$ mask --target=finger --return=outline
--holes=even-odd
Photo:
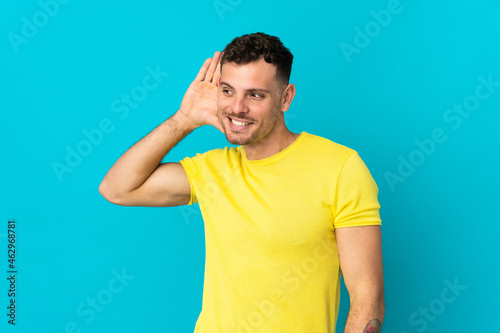
[[[199,81],[200,83],[204,79],[207,72],[212,61],[213,60],[209,58],[207,59],[206,59],[200,70],[195,79],[195,81]]]
[[[220,51],[216,51],[210,65],[205,77],[205,81],[210,82],[212,82],[213,76],[219,60]]]
[[[221,53],[219,59],[218,64],[217,62],[217,67],[216,67],[213,79],[214,84],[219,85],[219,80],[221,76],[221,65],[222,57],[223,53]]]

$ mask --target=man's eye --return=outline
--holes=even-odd
[[[231,91],[227,89],[224,89],[222,90],[224,94],[229,94]]]
[[[256,93],[252,93],[254,94],[251,94],[252,97],[261,98],[263,97],[263,95]]]

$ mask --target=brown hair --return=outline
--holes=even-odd
[[[276,78],[278,83],[283,89],[288,85],[293,61],[293,56],[289,49],[285,47],[278,37],[268,35],[261,32],[251,34],[247,34],[233,39],[224,49],[221,61],[221,70],[223,65],[228,62],[233,62],[239,65],[247,64],[251,62],[256,61],[263,57],[266,62],[276,66]]]

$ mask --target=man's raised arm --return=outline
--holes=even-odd
[[[217,117],[217,96],[220,77],[220,52],[215,52],[213,59],[209,58],[205,61],[196,78],[191,84],[184,96],[179,110],[124,153],[115,163],[108,172],[99,187],[99,192],[109,201],[118,205],[131,206],[174,206],[187,204],[190,199],[190,187],[187,175],[179,162],[160,163],[162,159],[175,145],[196,128],[203,125],[210,124],[224,132]]]

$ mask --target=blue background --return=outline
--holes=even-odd
[[[178,109],[184,93],[205,59],[239,35],[259,31],[278,36],[295,56],[291,79],[298,91],[285,120],[291,130],[319,135],[357,150],[378,184],[382,218],[386,301],[385,332],[488,332],[498,312],[499,217],[496,211],[500,197],[498,170],[500,89],[498,84],[486,88],[480,78],[500,83],[500,4],[494,0],[458,1],[403,0],[399,2],[374,0],[361,2],[229,0],[211,1],[69,1],[55,8],[53,0],[4,2],[0,15],[0,99],[2,141],[0,235],[1,290],[1,332],[192,332],[201,308],[204,265],[204,227],[198,207],[130,208],[111,205],[97,193],[101,179],[122,153]],[[17,326],[7,325],[7,219],[17,220]],[[208,126],[195,130],[166,156],[168,162],[229,144],[217,129]],[[132,108],[120,101],[122,94],[139,93],[149,69],[162,71],[158,84]],[[342,333],[350,301],[344,286],[337,330]],[[462,116],[447,110],[465,102],[472,111]],[[79,148],[85,155],[66,163],[67,155]],[[104,305],[95,310],[88,304],[95,297]],[[441,131],[441,140],[429,143],[435,130]],[[95,134],[103,121],[107,133]],[[94,143],[90,143],[84,132],[94,133]],[[461,285],[454,293],[447,284]],[[484,98],[476,99],[476,87]],[[428,143],[421,149],[416,141]],[[125,281],[115,277],[125,273]]]

